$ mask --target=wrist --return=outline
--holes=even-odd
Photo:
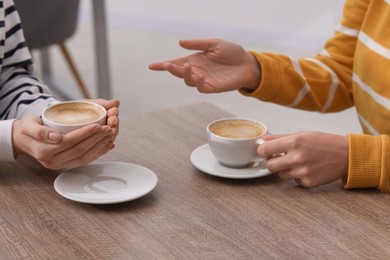
[[[248,81],[244,88],[247,89],[252,90],[252,91],[258,88],[261,82],[262,73],[260,64],[259,63],[255,57],[249,52],[247,52],[248,60],[248,73],[249,73],[248,77]]]
[[[15,121],[15,119],[9,119],[7,120],[1,120],[0,123],[0,140],[2,152],[1,150],[0,155],[0,161],[14,161],[15,159],[12,140],[13,136],[13,125]]]
[[[15,120],[12,127],[12,144],[14,156],[16,159],[17,155],[23,154],[23,152],[18,141],[21,139],[20,136],[20,130],[19,132],[21,121],[19,120]]]

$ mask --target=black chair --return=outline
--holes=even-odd
[[[19,13],[26,41],[30,49],[40,53],[42,76],[44,81],[49,85],[54,88],[64,96],[66,95],[54,78],[51,71],[49,49],[50,46],[57,45],[62,53],[67,64],[82,94],[86,98],[90,98],[89,94],[65,43],[75,33],[77,26],[79,6],[79,0],[14,0],[17,9]]]

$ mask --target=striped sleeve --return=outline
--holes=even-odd
[[[3,0],[4,10],[4,14],[3,27],[1,28],[3,37],[0,41],[3,43],[2,50],[0,81],[0,119],[19,119],[25,115],[30,114],[39,115],[43,108],[51,101],[56,100],[50,93],[48,88],[37,79],[28,68],[32,66],[32,60],[23,35],[19,17],[12,0]]]
[[[261,66],[262,70],[262,80],[260,86],[253,92],[248,92],[241,89],[242,94],[254,97],[264,101],[276,103],[285,106],[300,109],[323,112],[323,113],[341,111],[354,105],[352,94],[352,71],[357,38],[367,7],[367,1],[346,1],[343,19],[337,27],[334,36],[327,41],[322,52],[315,57],[309,58],[296,59],[287,56],[269,53],[259,53],[251,51],[250,53],[254,55]],[[351,4],[351,2],[359,2],[359,4]]]
[[[29,69],[32,68],[32,60],[23,35],[19,17],[12,0],[0,0],[0,121],[0,145],[2,149],[0,153],[0,161],[11,161],[15,159],[12,144],[12,133],[13,121],[29,114],[40,115],[41,112],[50,102],[56,99],[50,94],[49,89],[36,78]]]

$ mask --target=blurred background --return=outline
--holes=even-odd
[[[332,114],[323,114],[290,109],[273,104],[264,103],[251,98],[244,97],[236,92],[217,94],[200,94],[196,89],[188,87],[180,80],[166,73],[149,71],[148,64],[154,62],[188,54],[191,52],[181,49],[177,44],[179,39],[194,38],[221,37],[241,44],[247,49],[263,52],[273,52],[282,53],[296,58],[314,55],[320,51],[326,39],[331,36],[342,14],[343,0],[299,0],[295,1],[281,0],[195,0],[180,1],[176,0],[155,1],[141,0],[111,0],[105,2],[107,21],[109,52],[109,64],[111,78],[112,96],[121,101],[121,116],[148,112],[201,102],[210,102],[236,115],[260,120],[267,124],[272,132],[281,133],[305,130],[315,130],[343,134],[350,132],[361,132],[354,109]],[[96,86],[93,20],[92,4],[94,0],[80,0],[77,30],[66,43],[88,89],[93,97],[97,95]],[[76,97],[81,97],[78,89],[73,87],[75,83],[57,47],[50,47],[52,55],[52,64],[55,75]],[[33,52],[35,61],[39,64],[39,57]]]

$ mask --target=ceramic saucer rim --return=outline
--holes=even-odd
[[[246,179],[263,177],[272,174],[269,170],[261,167],[261,165],[255,167],[249,168],[243,168],[239,169],[229,168],[224,166],[219,163],[211,152],[208,144],[206,143],[194,149],[190,156],[191,164],[199,170],[207,174],[214,176],[226,178],[237,179]],[[198,158],[203,155],[204,161],[198,161],[202,158]]]

